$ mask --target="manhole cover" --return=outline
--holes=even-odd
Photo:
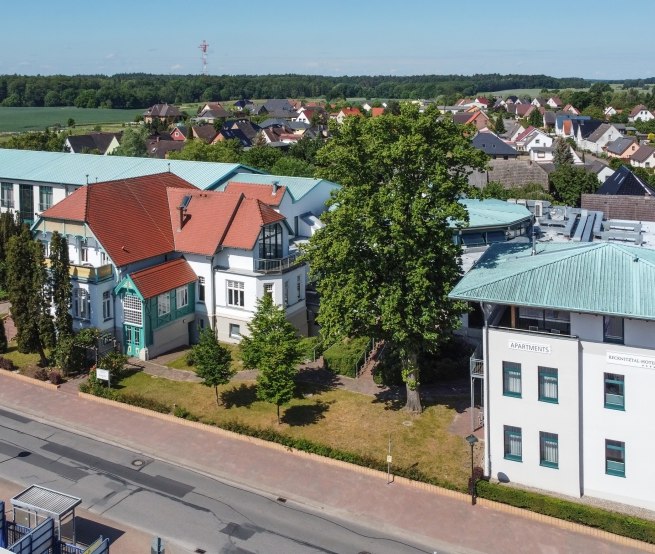
[[[413,422],[408,420],[402,422],[402,425],[408,427],[413,426]]]
[[[136,459],[131,462],[132,465],[136,467],[142,467],[145,465],[145,461],[144,460]]]

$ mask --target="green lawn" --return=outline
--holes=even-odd
[[[185,351],[177,358],[176,358],[170,362],[166,363],[166,366],[171,368],[195,372],[196,370],[195,365],[188,365],[186,359],[187,353],[190,349]],[[236,372],[243,369],[243,363],[240,356],[238,345],[226,343],[220,343],[229,350],[232,357],[232,369]]]
[[[96,125],[114,126],[134,121],[135,116],[142,114],[144,109],[123,110],[119,109],[89,109],[70,107],[50,107],[46,108],[34,107],[17,108],[13,107],[0,107],[0,132],[9,132],[40,131],[58,124],[62,127],[66,127],[69,118],[74,118],[76,125],[92,127]]]
[[[252,427],[271,428],[283,433],[382,461],[386,459],[389,436],[391,436],[394,464],[408,468],[414,467],[428,476],[462,487],[466,486],[469,469],[469,451],[466,441],[461,437],[449,433],[448,429],[458,410],[466,403],[466,399],[448,400],[449,404],[428,405],[421,416],[411,416],[398,406],[377,401],[373,398],[339,389],[325,390],[305,384],[299,386],[299,394],[289,405],[284,407],[282,424],[277,424],[275,406],[257,400],[254,381],[237,382],[218,388],[223,405],[217,406],[213,389],[196,383],[175,382],[151,377],[143,373],[135,373],[121,381],[118,386],[123,393],[142,395],[170,405],[174,404],[187,410],[202,421],[216,423],[236,421]]]

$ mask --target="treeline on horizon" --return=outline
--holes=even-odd
[[[439,98],[447,103],[461,96],[471,96],[483,92],[524,88],[557,90],[571,88],[586,88],[595,81],[579,78],[556,78],[543,75],[519,75],[481,74],[469,76],[457,75],[377,76],[348,76],[336,77],[313,75],[230,75],[218,76],[196,75],[157,75],[139,74],[51,76],[0,75],[0,107],[41,107],[74,106],[82,108],[113,108],[130,109],[147,107],[160,102],[176,104],[248,98],[255,99],[278,98],[314,98],[323,97],[330,101],[348,98],[395,99]],[[655,78],[621,81],[603,81],[609,83],[623,83],[625,87],[639,87],[655,82]]]

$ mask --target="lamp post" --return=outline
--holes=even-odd
[[[470,484],[471,502],[472,506],[476,504],[476,492],[474,470],[474,446],[478,441],[477,437],[473,434],[471,434],[466,437],[466,441],[469,443],[471,450],[471,475]]]

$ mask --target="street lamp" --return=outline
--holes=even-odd
[[[466,437],[466,441],[469,443],[471,450],[471,475],[470,484],[471,504],[474,505],[476,504],[476,492],[474,470],[474,446],[478,441],[477,437],[473,434],[471,434]]]

